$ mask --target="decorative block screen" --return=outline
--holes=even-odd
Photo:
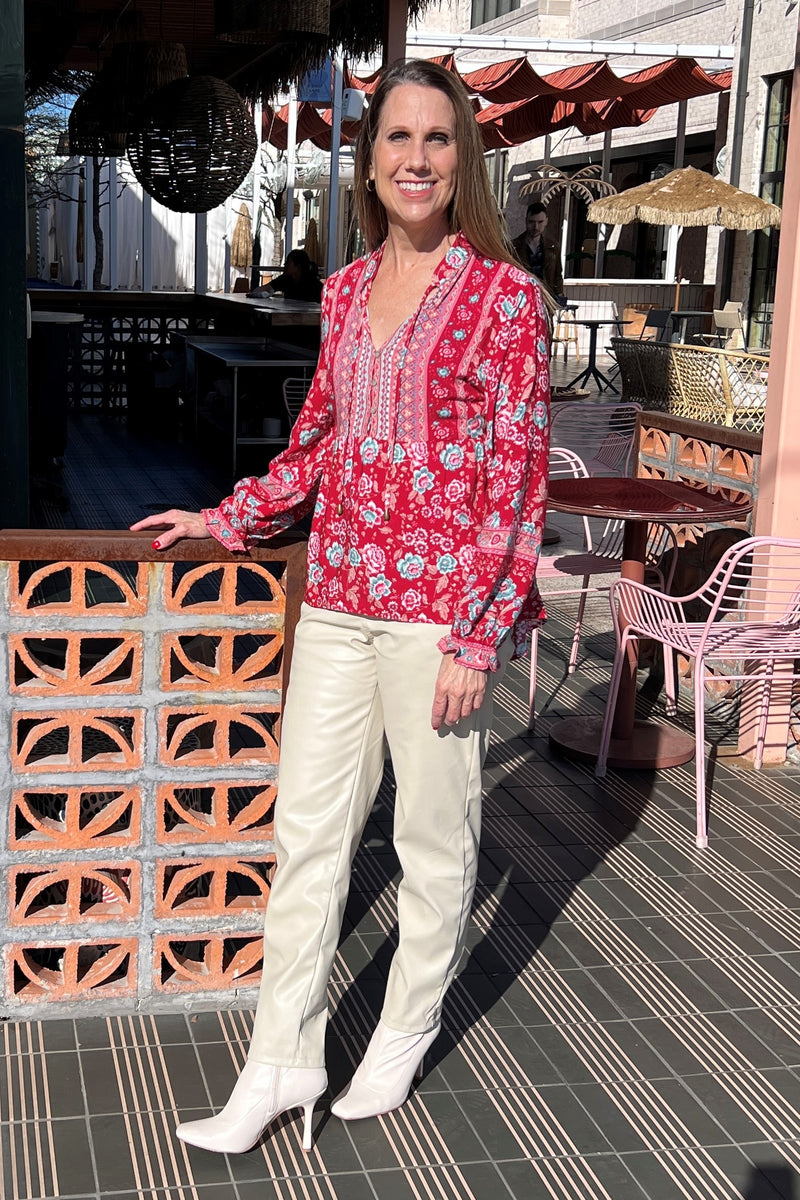
[[[181,544],[155,562],[149,539],[134,534],[5,532],[0,538],[0,638],[0,751],[5,779],[0,817],[0,937],[2,941],[2,1011],[10,1015],[150,1008],[185,1007],[189,996],[220,999],[260,981],[261,929],[273,867],[272,843],[282,694],[304,582],[305,542],[287,538],[247,558],[233,558],[214,542]]]

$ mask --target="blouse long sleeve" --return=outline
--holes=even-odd
[[[253,542],[266,539],[289,527],[312,507],[335,428],[335,410],[326,342],[330,318],[330,304],[327,295],[323,299],[321,315],[321,348],[320,359],[307,397],[300,414],[291,431],[288,447],[273,459],[265,476],[247,477],[237,483],[232,494],[217,507],[201,510],[209,532],[230,550],[246,551]]]
[[[486,444],[482,514],[478,516],[471,568],[467,576],[467,589],[456,602],[452,630],[438,645],[445,652],[456,651],[456,660],[475,669],[497,669],[497,651],[533,597],[538,608],[533,620],[542,615],[535,586],[535,574],[543,531],[548,481],[549,421],[549,376],[545,317],[537,288],[520,290],[513,311],[506,310],[495,341],[482,366],[490,402],[487,407],[490,422]]]

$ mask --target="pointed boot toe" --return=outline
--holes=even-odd
[[[243,1153],[252,1148],[272,1122],[289,1109],[300,1108],[304,1110],[303,1150],[310,1151],[312,1144],[312,1119],[314,1105],[327,1087],[327,1075],[323,1068],[284,1068],[248,1061],[245,1066],[224,1109],[217,1116],[178,1124],[175,1135],[185,1143],[217,1153]]]

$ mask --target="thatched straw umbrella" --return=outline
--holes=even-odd
[[[320,262],[320,245],[318,235],[316,220],[312,217],[308,222],[304,244],[304,248],[310,260],[318,266]]]
[[[716,225],[733,230],[756,230],[780,226],[780,208],[705,172],[689,166],[672,171],[663,177],[620,193],[593,201],[588,208],[588,220],[598,224],[626,224],[636,220],[651,224],[687,227]],[[681,270],[679,264],[675,301],[676,308],[679,299]]]

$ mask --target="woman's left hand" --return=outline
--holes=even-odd
[[[454,652],[444,654],[436,682],[431,721],[434,730],[438,730],[443,725],[454,726],[461,719],[469,716],[482,705],[486,688],[486,672],[461,665],[455,659]]]

